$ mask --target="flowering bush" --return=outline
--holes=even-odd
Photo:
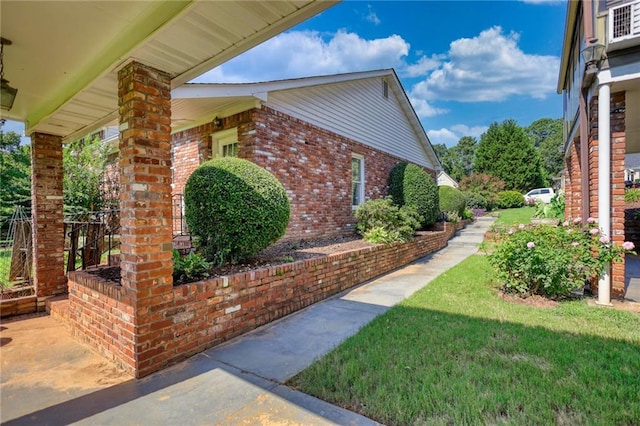
[[[590,217],[585,227],[579,219],[572,221],[566,221],[560,226],[538,225],[529,227],[522,225],[505,230],[501,243],[489,257],[490,262],[494,266],[506,292],[519,293],[524,296],[539,295],[551,298],[557,298],[567,296],[575,289],[582,287],[589,278],[601,276],[608,264],[621,261],[625,253],[633,251],[634,245],[630,242],[624,242],[622,246],[614,244],[608,236],[602,234],[595,220]]]

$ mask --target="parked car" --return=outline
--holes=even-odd
[[[552,198],[556,195],[552,188],[537,188],[528,192],[524,197],[527,204],[533,204],[540,200],[546,204],[550,203]]]

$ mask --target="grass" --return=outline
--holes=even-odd
[[[0,283],[7,283],[9,275],[10,270],[11,254],[11,250],[3,248],[0,251]]]
[[[291,380],[290,384],[305,392],[360,413],[382,423],[390,425],[433,424],[640,424],[640,384],[640,315],[609,309],[591,307],[584,301],[565,302],[555,307],[539,307],[507,302],[499,297],[492,270],[485,256],[475,255],[443,274],[423,289],[376,319],[347,341]]]
[[[520,224],[526,224],[530,223],[532,217],[535,212],[536,208],[529,206],[519,208],[507,209],[498,211],[498,216],[496,221],[494,225],[497,227],[504,226]]]

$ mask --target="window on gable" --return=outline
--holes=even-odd
[[[387,81],[385,80],[383,80],[383,96],[388,99],[389,95],[389,86]]]
[[[214,133],[212,136],[212,152],[213,156],[218,158],[223,157],[238,157],[238,146],[237,127],[235,128],[229,129],[219,132]]]
[[[360,155],[356,154],[352,154],[351,164],[352,192],[352,207],[355,208],[364,202],[364,157]]]

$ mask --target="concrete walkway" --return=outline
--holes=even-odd
[[[145,425],[198,424],[250,425],[258,424],[315,425],[335,424],[346,425],[367,425],[376,423],[364,417],[289,388],[283,383],[349,337],[374,318],[427,284],[440,274],[476,252],[485,232],[493,222],[494,218],[480,218],[449,242],[447,247],[405,267],[274,322],[224,344],[206,351],[170,368],[141,380],[130,379],[106,386],[60,388],[40,383],[36,380],[27,386],[14,378],[25,372],[15,371],[2,359],[1,422],[6,425],[33,424],[61,424],[110,425],[141,424]],[[4,332],[12,329],[8,323]]]

